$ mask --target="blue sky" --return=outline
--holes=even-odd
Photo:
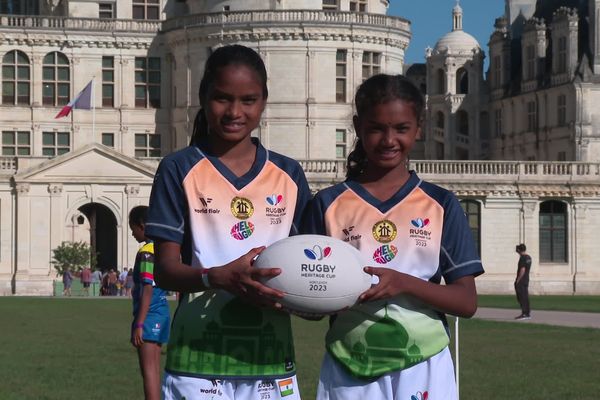
[[[388,15],[403,17],[411,21],[413,37],[406,53],[405,63],[424,62],[425,47],[433,47],[437,40],[452,29],[452,10],[457,0],[390,0]],[[488,49],[487,44],[493,29],[495,19],[503,15],[505,2],[501,0],[461,0],[460,4],[463,9],[463,30],[476,38],[486,54],[487,62]]]

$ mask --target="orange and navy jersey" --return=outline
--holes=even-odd
[[[237,177],[216,157],[210,154],[205,144],[191,146],[166,157],[159,166],[152,190],[148,220],[145,226],[145,234],[157,240],[177,242],[182,246],[182,261],[190,266],[208,268],[229,263],[256,247],[269,245],[298,231],[301,215],[310,197],[310,192],[302,169],[296,161],[265,149],[257,140],[253,139],[257,150],[254,164],[244,176]],[[183,296],[173,322],[166,367],[171,373],[205,377],[222,376],[230,379],[261,376],[268,377],[284,377],[293,375],[295,367],[289,316],[284,313],[253,307],[221,290],[209,290]]]
[[[371,266],[392,269],[434,283],[441,283],[442,276],[447,284],[467,275],[476,276],[484,272],[464,212],[456,198],[448,191],[422,180],[412,171],[409,180],[399,191],[386,201],[378,200],[356,181],[349,180],[319,192],[312,201],[304,222],[303,232],[328,235],[348,242],[362,252]],[[328,351],[355,376],[370,379],[394,370],[405,369],[436,354],[448,345],[445,317],[425,304],[405,296],[361,304],[337,315],[326,337]]]

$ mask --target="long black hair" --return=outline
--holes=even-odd
[[[207,121],[204,109],[209,93],[216,79],[219,69],[232,65],[241,65],[255,71],[261,81],[264,99],[268,98],[267,75],[265,64],[259,54],[251,48],[240,45],[228,45],[217,49],[210,55],[206,62],[202,79],[200,83],[199,92],[199,99],[202,108],[198,112],[194,121],[193,132],[190,144],[196,143],[199,139],[208,135]]]
[[[419,127],[422,123],[422,116],[425,105],[424,99],[418,88],[407,78],[401,75],[397,75],[378,74],[369,78],[362,83],[357,90],[354,101],[356,110],[356,118],[360,119],[374,106],[396,100],[401,100],[412,105]],[[356,179],[364,170],[367,163],[367,157],[361,140],[357,133],[357,139],[354,148],[347,157],[347,178]]]

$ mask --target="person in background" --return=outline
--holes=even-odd
[[[519,255],[517,274],[514,284],[516,295],[521,308],[521,314],[514,318],[517,320],[526,320],[531,319],[529,297],[528,291],[529,281],[529,275],[532,262],[531,256],[526,253],[526,245],[522,243],[516,246],[516,251]]]
[[[92,294],[95,296],[100,294],[101,284],[103,276],[101,271],[98,269],[94,269],[91,276],[91,280]]]
[[[71,288],[73,279],[73,275],[68,267],[63,273],[62,277],[63,287],[63,295],[66,296],[71,296]]]
[[[90,296],[90,287],[92,280],[92,274],[91,269],[87,266],[86,265],[81,272],[80,279],[86,296]]]
[[[128,268],[124,267],[123,271],[119,274],[118,280],[120,287],[119,292],[119,296],[124,296],[126,292],[126,281],[128,272]]]
[[[134,287],[133,292],[133,321],[131,331],[131,343],[137,349],[140,368],[142,374],[144,391],[146,400],[159,400],[161,391],[160,378],[160,365],[161,345],[168,342],[170,313],[165,291],[155,285],[154,278],[154,243],[146,238],[144,231],[147,218],[148,206],[136,206],[129,213],[129,224],[133,237],[140,243],[145,243],[137,253],[133,270]]]

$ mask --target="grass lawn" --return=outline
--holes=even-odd
[[[121,299],[76,299],[0,297],[0,377],[0,400],[49,399],[102,399],[111,398],[142,399],[141,381],[134,350],[128,343],[131,306],[129,301]],[[598,377],[598,361],[600,357],[600,330],[541,326],[533,324],[518,324],[473,320],[461,320],[461,346],[460,379],[462,399],[505,400],[515,398],[531,400],[596,400],[600,391],[600,381]],[[323,350],[323,339],[327,321],[313,322],[294,319],[299,380],[304,399],[314,399],[315,388]]]
[[[566,295],[562,296],[554,295],[538,295],[530,296],[530,303],[533,310],[571,311],[578,312],[593,312],[600,313],[600,296],[580,296]],[[519,305],[514,295],[480,295],[478,298],[478,307],[485,307],[515,309],[520,309]]]

